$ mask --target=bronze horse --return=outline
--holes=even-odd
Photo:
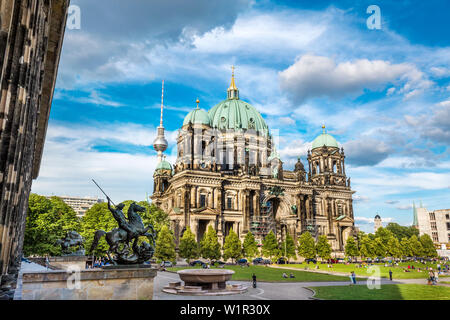
[[[103,230],[97,230],[95,233],[94,240],[91,247],[90,252],[94,251],[98,245],[100,238],[104,236],[109,246],[107,253],[108,259],[115,264],[119,263],[124,264],[141,263],[150,259],[153,254],[156,234],[152,225],[151,224],[145,227],[141,218],[138,212],[145,212],[145,208],[133,202],[130,206],[127,212],[128,218],[126,218],[121,210],[122,210],[124,206],[121,202],[116,208],[111,208],[108,200],[108,206],[114,217],[118,221],[119,227],[107,232]],[[140,246],[137,245],[140,236],[147,237],[152,244],[149,244],[145,242]],[[132,247],[134,253],[130,254],[130,247],[129,242],[134,241]],[[111,258],[111,253],[117,254],[115,259]],[[120,243],[124,245],[123,249],[119,250]],[[151,233],[147,232],[151,229]]]

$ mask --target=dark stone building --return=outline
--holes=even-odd
[[[59,62],[68,10],[69,0],[0,0],[0,56],[1,68],[0,73],[0,129],[0,298],[11,298],[21,260],[25,220],[32,180],[36,179],[38,175]]]

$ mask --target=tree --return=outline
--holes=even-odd
[[[418,239],[417,236],[413,235],[409,240],[409,247],[411,248],[411,252],[414,257],[421,257],[423,254],[423,248],[421,243]]]
[[[389,240],[388,242],[387,251],[389,255],[390,256],[394,258],[401,258],[402,254],[402,251],[399,240],[394,236],[392,236]]]
[[[422,249],[423,257],[431,258],[438,257],[437,251],[431,238],[428,234],[422,234],[424,235],[420,236],[419,240],[422,246]]]
[[[393,233],[385,228],[381,227],[380,226],[375,233],[375,239],[374,246],[376,255],[379,256],[385,257],[389,255],[388,251],[389,243],[389,242],[393,236]]]
[[[314,239],[309,232],[305,232],[299,237],[298,250],[298,254],[305,259],[312,259],[316,257],[315,243]]]
[[[410,226],[408,227],[399,225],[399,224],[390,222],[392,223],[388,223],[388,224],[385,229],[389,231],[400,241],[404,238],[409,238],[413,235],[419,236],[419,231],[417,228]]]
[[[158,260],[163,261],[172,261],[174,262],[176,258],[175,245],[173,236],[171,232],[167,226],[163,226],[160,231],[157,238],[156,243],[155,256]]]
[[[296,246],[293,238],[288,234],[286,235],[286,239],[281,243],[280,250],[283,255],[290,261],[290,258],[296,258]]]
[[[327,235],[321,235],[320,237],[319,235],[318,241],[315,247],[317,255],[323,260],[326,260],[331,259],[331,254],[332,250],[331,245],[330,245],[326,236]]]
[[[347,239],[345,247],[345,253],[347,257],[353,258],[359,256],[359,251],[356,243],[353,237],[351,236],[350,235]]]
[[[240,240],[236,233],[232,228],[231,228],[228,235],[226,236],[223,248],[223,256],[225,260],[232,259],[232,262],[242,257],[242,245]]]
[[[256,257],[259,251],[258,249],[258,245],[255,239],[253,234],[249,231],[246,235],[244,239],[243,246],[243,254],[245,258],[250,259]]]
[[[72,208],[63,202],[60,198],[56,197],[47,198],[36,194],[31,194],[29,198],[28,212],[27,214],[23,250],[25,255],[38,255],[42,256],[47,254],[52,255],[61,255],[61,247],[55,242],[64,237],[69,230],[80,232],[80,221],[75,212]]]
[[[279,255],[280,254],[279,249],[278,242],[275,235],[271,230],[265,237],[262,244],[262,252],[265,257],[270,257],[271,260],[274,261],[273,259],[276,259]]]
[[[373,239],[372,241],[369,237],[370,236],[364,235],[359,242],[359,246],[360,254],[362,258],[375,258],[376,256],[373,243]]]
[[[405,238],[402,238],[400,243],[402,252],[402,256],[405,257],[409,257],[413,256],[413,254],[412,250],[410,246],[410,242],[408,238],[407,237],[403,237]]]
[[[180,257],[185,258],[188,263],[190,259],[197,259],[199,255],[198,249],[198,245],[194,235],[191,230],[190,227],[187,227],[184,233],[182,238],[180,240],[179,249],[179,253]]]
[[[208,229],[200,243],[200,252],[202,257],[206,259],[215,260],[220,259],[221,255],[220,248],[220,246],[216,232],[212,226],[209,226]]]
[[[374,253],[376,257],[385,257],[386,253],[386,248],[381,238],[375,238],[373,241],[373,247]]]

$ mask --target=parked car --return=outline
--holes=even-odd
[[[173,263],[170,261],[162,261],[160,265],[162,267],[167,267],[165,268],[169,267],[173,267]]]
[[[212,261],[211,264],[213,266],[222,266],[226,264],[225,262],[221,261]]]
[[[240,259],[236,262],[239,264],[247,264],[248,262],[248,260],[243,258],[244,259]]]
[[[191,266],[200,266],[205,267],[207,266],[206,263],[202,262],[204,261],[198,260],[194,260],[196,261],[192,261],[188,264]]]
[[[309,259],[306,259],[305,261],[307,264],[312,263],[316,264],[317,262],[317,260],[313,258]]]
[[[259,264],[263,264],[263,260],[265,260],[261,257],[253,259],[253,261],[252,261],[254,265]]]
[[[288,262],[288,261],[285,257],[281,257],[277,260],[277,264],[287,264]]]

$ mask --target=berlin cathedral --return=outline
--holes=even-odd
[[[177,158],[174,165],[166,161],[163,153],[169,145],[164,136],[163,117],[163,97],[161,105],[161,120],[153,147],[158,153],[158,163],[154,173],[154,189],[151,200],[169,215],[171,227],[177,244],[185,229],[189,226],[199,242],[209,226],[215,227],[221,245],[232,227],[242,241],[248,232],[252,232],[259,244],[271,230],[281,242],[288,233],[296,240],[304,232],[308,231],[315,237],[326,235],[336,256],[342,255],[347,237],[356,235],[354,221],[350,180],[346,175],[344,149],[340,148],[334,137],[326,133],[324,125],[320,135],[315,138],[307,155],[307,171],[299,156],[293,171],[285,170],[268,127],[260,113],[251,105],[240,99],[233,72],[230,86],[227,91],[227,98],[207,111],[200,108],[197,99],[197,107],[185,117],[177,138]]]

